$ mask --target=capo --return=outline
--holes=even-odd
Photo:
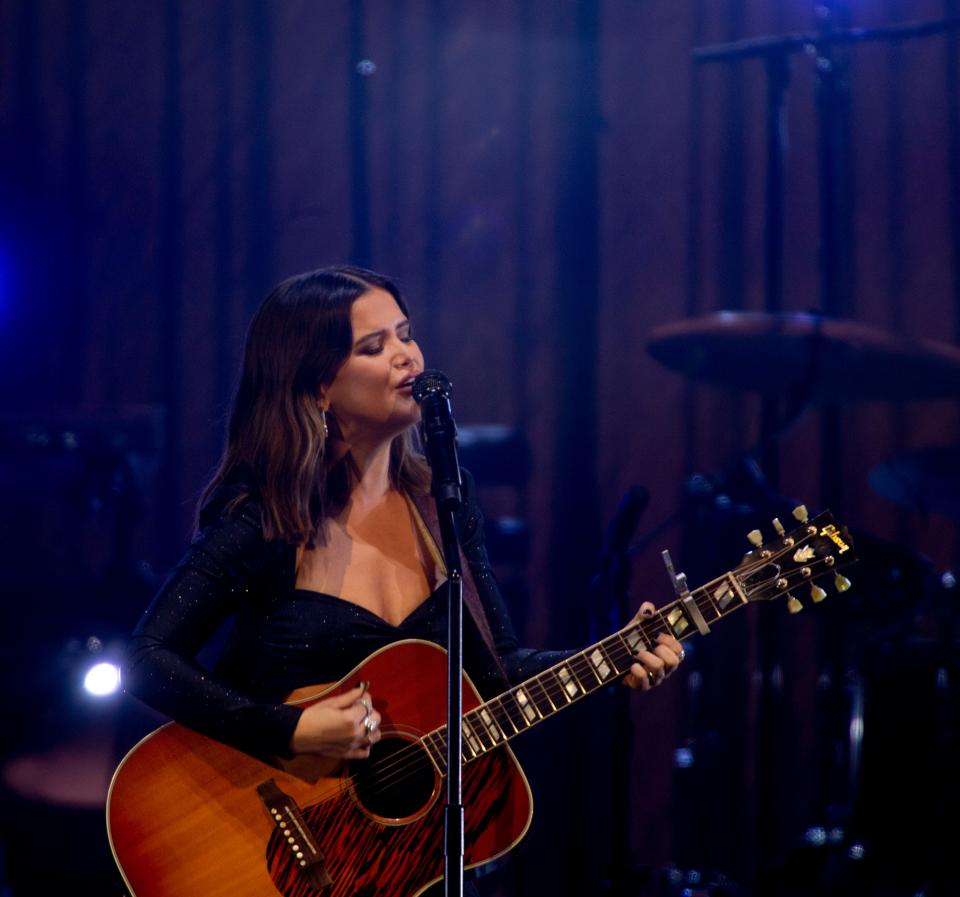
[[[707,623],[689,590],[685,573],[676,573],[668,550],[663,550],[662,556],[675,593],[688,617],[694,624],[701,635],[707,635],[710,630]]]

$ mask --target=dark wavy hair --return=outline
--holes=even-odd
[[[391,294],[405,315],[409,312],[397,286],[386,277],[356,266],[326,267],[284,280],[267,296],[255,314],[247,332],[241,376],[231,408],[225,450],[198,503],[202,509],[218,486],[227,483],[248,484],[261,501],[265,538],[312,546],[324,541],[322,521],[343,507],[358,470],[349,454],[338,459],[329,456],[319,400],[320,385],[329,385],[352,351],[353,337],[350,315],[353,302],[371,289],[380,288]],[[429,470],[414,440],[413,427],[393,439],[391,446],[390,475],[394,487],[419,493],[429,489]],[[328,413],[330,432],[336,432],[336,423]],[[235,498],[237,505],[249,492]]]

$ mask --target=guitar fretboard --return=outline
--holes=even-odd
[[[466,713],[463,717],[462,759],[465,764],[472,761],[627,673],[640,650],[652,650],[659,634],[669,634],[681,640],[699,631],[698,623],[710,624],[747,603],[749,599],[732,573],[727,574],[660,608],[653,616],[641,619]],[[426,734],[421,740],[442,774],[446,773],[447,729],[443,727]]]

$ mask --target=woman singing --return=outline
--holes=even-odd
[[[256,313],[247,336],[241,378],[231,412],[225,452],[200,502],[196,538],[139,623],[131,642],[127,678],[129,690],[149,704],[191,728],[261,758],[273,760],[305,753],[362,761],[380,737],[377,693],[362,684],[343,694],[302,707],[282,703],[295,688],[340,680],[374,651],[403,638],[445,643],[447,611],[443,562],[428,526],[429,471],[411,440],[420,410],[412,395],[412,382],[425,366],[402,297],[392,281],[364,269],[334,266],[287,279],[271,292]],[[464,659],[467,673],[487,696],[558,663],[566,654],[521,648],[489,566],[472,480],[465,474],[464,501],[457,524],[478,603],[464,618]],[[683,653],[677,640],[662,635],[653,651],[640,651],[625,683],[647,691],[675,670]],[[227,618],[233,618],[232,632],[213,672],[197,664],[197,653]]]

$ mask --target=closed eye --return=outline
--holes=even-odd
[[[384,329],[363,336],[357,343],[355,349],[358,354],[367,355],[376,355],[382,352],[387,333]],[[398,339],[402,342],[407,343],[415,342],[409,320],[404,320],[398,324],[395,331]]]

